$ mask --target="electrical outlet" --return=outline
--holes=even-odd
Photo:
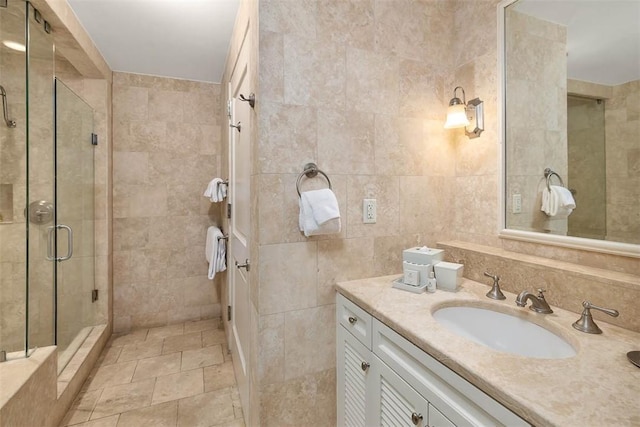
[[[521,194],[517,193],[512,195],[512,213],[517,214],[521,213],[522,211],[522,198]]]
[[[363,199],[363,223],[367,224],[371,224],[376,223],[377,218],[376,205],[376,199]]]

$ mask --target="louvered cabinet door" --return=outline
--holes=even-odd
[[[367,396],[371,393],[370,370],[370,365],[373,355],[365,346],[342,326],[337,326],[337,425],[341,427],[365,427],[371,425],[367,410]]]
[[[387,427],[424,427],[428,426],[428,415],[429,405],[427,401],[385,364],[374,356],[374,362],[372,366],[373,396],[373,409],[375,416],[372,425]]]

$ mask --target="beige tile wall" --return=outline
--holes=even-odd
[[[543,172],[548,167],[560,175],[568,183],[567,134],[567,84],[566,61],[567,39],[565,27],[510,10],[506,13],[506,51],[507,107],[509,124],[506,135],[508,164],[507,177],[507,223],[510,228],[530,231],[541,230],[555,234],[567,235],[568,219],[551,219],[541,211],[542,191],[546,183]],[[522,213],[512,213],[511,197],[514,193],[522,196]],[[555,177],[551,183],[558,185]]]
[[[220,154],[220,130],[221,120],[220,85],[125,73],[114,73],[113,82],[113,165],[114,325],[116,331],[125,331],[133,328],[148,327],[220,315],[219,274],[214,282],[207,278],[208,265],[205,259],[206,230],[209,225],[221,225],[220,206],[212,203],[202,195],[210,179],[221,175]]]
[[[576,192],[574,196],[581,209],[574,210],[568,220],[568,235],[574,236],[598,239],[603,240],[606,235],[606,188],[607,182],[606,177],[605,158],[605,102],[594,99],[574,96],[568,96],[567,107],[568,167],[568,179],[564,184]]]
[[[501,240],[497,237],[499,158],[500,149],[497,124],[496,9],[498,0],[469,1],[263,0],[255,12],[253,2],[243,0],[227,67],[226,81],[248,24],[252,56],[251,80],[257,96],[253,146],[252,234],[251,259],[258,268],[251,271],[250,425],[282,425],[309,422],[330,425],[335,423],[335,354],[333,284],[338,281],[400,272],[402,248],[450,238],[585,264],[638,273],[636,264],[628,258]],[[295,182],[305,163],[313,161],[329,174],[341,208],[343,228],[339,235],[305,238],[297,229],[298,206]],[[460,130],[443,131],[445,108],[456,85],[464,85],[468,95],[485,100],[486,129],[480,139],[468,140]],[[378,223],[370,225],[361,224],[361,206],[364,196],[378,199]],[[321,178],[303,182],[303,190],[325,186]]]
[[[452,61],[446,35],[453,23],[451,2],[419,1],[339,1],[268,1],[260,3],[259,92],[256,191],[258,199],[259,289],[259,353],[266,356],[259,359],[261,425],[281,425],[307,420],[324,425],[335,424],[335,377],[334,282],[397,272],[400,266],[397,255],[403,247],[422,243],[433,244],[446,234],[451,222],[452,192],[442,190],[455,184],[454,144],[447,139],[443,126],[446,103],[444,72]],[[329,176],[340,205],[343,226],[340,234],[306,239],[297,229],[298,201],[295,184],[304,164],[313,161]],[[362,225],[362,198],[377,198],[377,224]],[[302,190],[325,187],[326,183],[321,178],[303,181]],[[301,387],[314,391],[301,398],[291,399]]]
[[[606,156],[607,208],[607,240],[636,243],[640,242],[640,94],[640,79],[613,87],[612,98],[605,101]]]

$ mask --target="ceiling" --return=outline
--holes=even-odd
[[[231,35],[240,0],[68,0],[70,5],[113,71],[136,73],[216,83],[220,83],[223,73]]]
[[[607,85],[617,85],[640,79],[640,1],[630,0],[587,1],[582,0],[521,0],[514,6],[519,12],[567,27],[567,73],[569,78]]]

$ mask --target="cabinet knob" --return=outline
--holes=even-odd
[[[361,364],[361,368],[364,372],[365,371],[370,367],[370,364],[367,362],[363,361]]]
[[[423,415],[415,412],[413,412],[411,416],[412,423],[417,426],[423,419]]]
[[[354,316],[349,316],[348,319],[349,323],[353,325],[354,324],[357,322],[357,318],[353,317]]]

